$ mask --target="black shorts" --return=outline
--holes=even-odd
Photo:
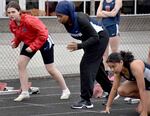
[[[118,24],[114,24],[116,25],[112,25],[105,27],[108,32],[109,36],[109,37],[113,37],[119,35],[119,30],[118,26],[119,28]]]
[[[54,62],[54,45],[53,43],[50,47],[50,44],[47,40],[42,47],[41,46],[40,50],[43,60],[44,64],[50,64]],[[26,48],[29,46],[25,44],[24,44],[21,50],[20,55],[24,55],[30,58],[31,59],[37,51],[33,52],[30,53],[26,51]]]
[[[146,90],[150,91],[150,80],[149,82],[146,78],[145,81]]]

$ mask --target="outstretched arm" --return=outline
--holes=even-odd
[[[137,84],[139,91],[139,95],[141,96],[139,96],[141,100],[142,110],[140,116],[147,116],[147,100],[146,102],[147,99],[145,87],[144,74],[144,65],[143,61],[139,60],[135,60],[135,61],[131,63],[131,70],[136,79]]]
[[[121,78],[119,74],[114,74],[114,80],[112,88],[110,93],[109,96],[106,106],[105,110],[101,112],[106,113],[110,113],[110,109],[116,95],[118,88],[119,87]]]

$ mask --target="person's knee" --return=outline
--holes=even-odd
[[[51,74],[53,74],[55,71],[55,67],[53,66],[55,65],[49,64],[45,66],[47,71]]]
[[[118,90],[118,94],[121,96],[127,96],[128,95],[128,91],[126,91],[126,89],[122,87],[119,87]]]
[[[18,64],[18,69],[21,70],[25,69],[26,67],[25,63],[23,61],[19,60],[17,66]]]

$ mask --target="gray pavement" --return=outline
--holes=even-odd
[[[57,84],[54,80],[48,78],[44,78],[30,79],[30,81],[34,84],[32,85],[36,87],[40,87],[40,89],[41,93],[39,94],[31,95],[31,98],[23,101],[21,102],[15,102],[12,100],[18,96],[19,95],[6,95],[0,96],[0,115],[3,116],[106,116],[109,114],[101,114],[101,112],[104,108],[105,107],[101,104],[104,100],[104,98],[92,98],[92,103],[94,104],[94,108],[92,109],[71,109],[70,106],[80,100],[79,95],[80,97],[80,86],[79,77],[71,78],[73,77],[67,77],[69,78],[65,78],[67,84],[70,89],[71,93],[72,93],[69,100],[60,100],[59,98],[61,94],[61,91]],[[108,116],[138,116],[138,114],[135,109],[137,105],[138,104],[128,104],[124,102],[122,97],[121,97],[116,101],[114,102],[112,106],[110,115]],[[19,88],[19,80],[5,80],[5,82],[7,82],[9,86],[12,86],[16,88]]]

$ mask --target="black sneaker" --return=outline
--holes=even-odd
[[[90,102],[92,101],[88,101],[83,99],[82,100],[75,104],[70,107],[73,109],[77,109],[88,108],[89,109],[94,107],[92,103]]]

